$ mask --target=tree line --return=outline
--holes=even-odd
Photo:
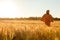
[[[42,18],[40,17],[27,17],[29,18],[23,17],[25,18],[21,17],[23,18],[0,18],[0,20],[40,20]],[[60,18],[52,18],[55,20],[60,20]]]

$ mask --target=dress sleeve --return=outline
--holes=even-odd
[[[44,21],[45,19],[46,14],[44,14],[41,19],[41,21]]]

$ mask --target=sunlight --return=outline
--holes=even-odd
[[[17,9],[16,4],[11,1],[3,1],[5,2],[1,2],[0,5],[0,17],[4,18],[5,17],[6,17],[9,18],[7,17],[12,18],[17,16],[17,10],[16,12]]]
[[[55,18],[55,17],[60,18],[59,11],[60,13],[59,9],[60,11],[60,4],[59,6],[60,2],[60,1],[55,2],[57,1],[55,0],[52,1],[52,0],[47,1],[47,0],[46,1],[42,0],[37,0],[33,1],[35,0],[29,0],[31,1],[27,0],[23,1],[25,0],[0,0],[0,17],[3,18],[14,18],[19,17],[17,18],[24,17],[42,17],[44,15],[46,11],[45,10],[49,9],[50,10],[50,14]],[[47,4],[47,2],[48,2],[48,3]],[[45,7],[45,5],[46,5],[46,6]]]

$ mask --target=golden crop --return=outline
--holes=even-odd
[[[60,21],[54,21],[54,22],[50,24],[52,25],[48,27],[48,26],[44,24],[45,23],[39,20],[0,20],[0,40],[60,40]]]

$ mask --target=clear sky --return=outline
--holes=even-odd
[[[50,10],[50,14],[54,17],[56,17],[60,18],[60,0],[0,0],[0,17],[4,18],[5,17],[9,18],[7,17],[12,18],[19,17],[17,18],[22,17],[32,17],[30,16],[37,17],[42,17],[45,13],[45,11],[49,9]]]

